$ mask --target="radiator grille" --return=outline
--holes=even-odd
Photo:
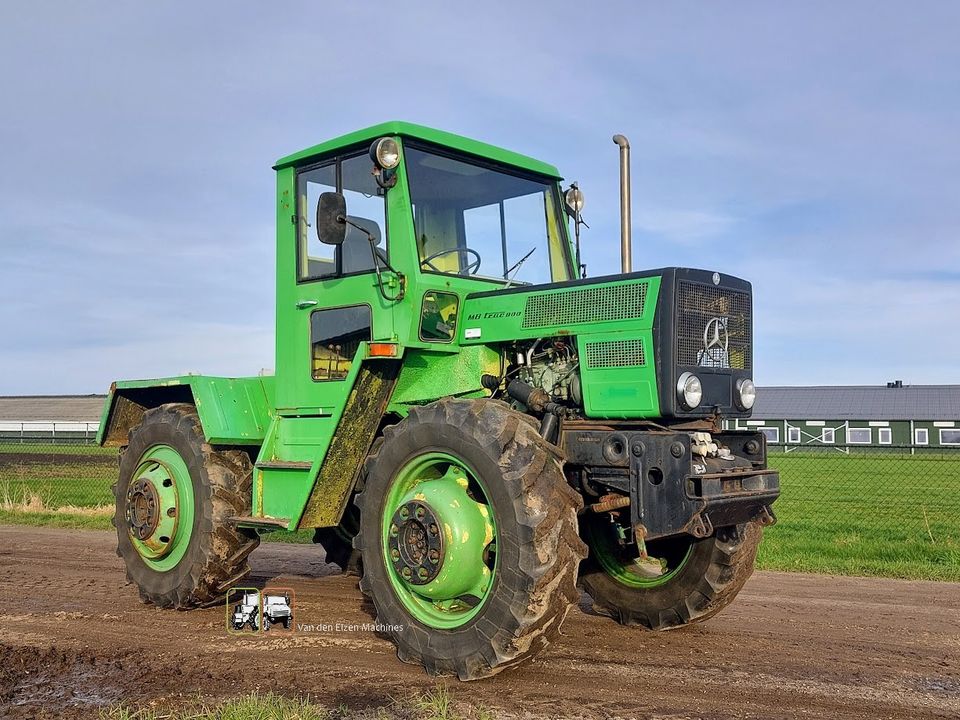
[[[681,281],[678,288],[677,301],[677,365],[752,370],[752,326],[751,295],[747,292]]]
[[[644,347],[642,340],[617,340],[617,341],[586,342],[585,354],[587,368],[641,367],[646,364]]]
[[[599,322],[603,321],[633,319],[643,316],[649,283],[644,281],[605,287],[592,287],[531,295],[526,301],[522,323],[522,328],[531,328]]]

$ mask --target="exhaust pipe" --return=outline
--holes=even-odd
[[[630,147],[629,142],[625,136],[618,134],[613,136],[613,142],[619,146],[620,150],[620,204],[621,226],[621,273],[630,273],[632,268],[631,209],[630,162]]]

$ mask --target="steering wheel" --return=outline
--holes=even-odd
[[[481,265],[481,255],[476,251],[466,247],[459,247],[439,251],[421,260],[421,266],[425,265],[437,272],[444,272],[434,265],[432,261],[438,258],[449,254],[456,253],[460,259],[466,256],[473,256],[475,259],[467,263],[461,272],[465,271],[469,275],[476,275]]]

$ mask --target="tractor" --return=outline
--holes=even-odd
[[[749,418],[755,398],[751,283],[720,271],[673,267],[633,272],[630,257],[629,144],[619,134],[621,185],[621,273],[588,278],[580,256],[583,192],[548,163],[460,136],[404,122],[389,122],[345,135],[283,158],[276,163],[276,370],[241,379],[195,375],[113,383],[105,404],[98,441],[121,450],[115,516],[119,553],[144,602],[182,610],[216,603],[248,574],[248,558],[264,533],[310,530],[330,561],[355,574],[403,661],[464,680],[483,678],[530,659],[557,637],[568,610],[586,592],[598,611],[625,625],[659,631],[704,621],[731,603],[751,573],[763,527],[773,522],[780,477],[768,468],[765,435],[755,430],[726,430],[724,420]]]
[[[249,626],[249,632],[259,632],[261,611],[260,604],[260,594],[256,591],[244,590],[237,603],[234,605],[231,622],[234,631],[242,631],[245,626]]]
[[[265,632],[270,630],[271,626],[281,624],[284,629],[291,629],[293,618],[290,603],[291,602],[289,594],[285,594],[265,593],[263,597],[263,624]]]

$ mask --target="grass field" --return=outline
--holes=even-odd
[[[779,522],[767,531],[759,553],[758,566],[771,569],[960,581],[960,453],[935,456],[840,454],[825,455],[774,455],[769,463],[781,472],[782,495],[774,506]]]
[[[771,455],[770,464],[781,472],[782,494],[774,507],[780,521],[767,531],[758,558],[758,567],[779,570],[960,581],[960,452],[912,456],[900,454],[844,454],[834,453]],[[84,446],[27,446],[36,456],[24,456],[25,446],[0,445],[0,522],[110,530],[111,484],[116,476],[116,451]],[[264,536],[265,541],[310,542],[311,532],[275,533]]]

